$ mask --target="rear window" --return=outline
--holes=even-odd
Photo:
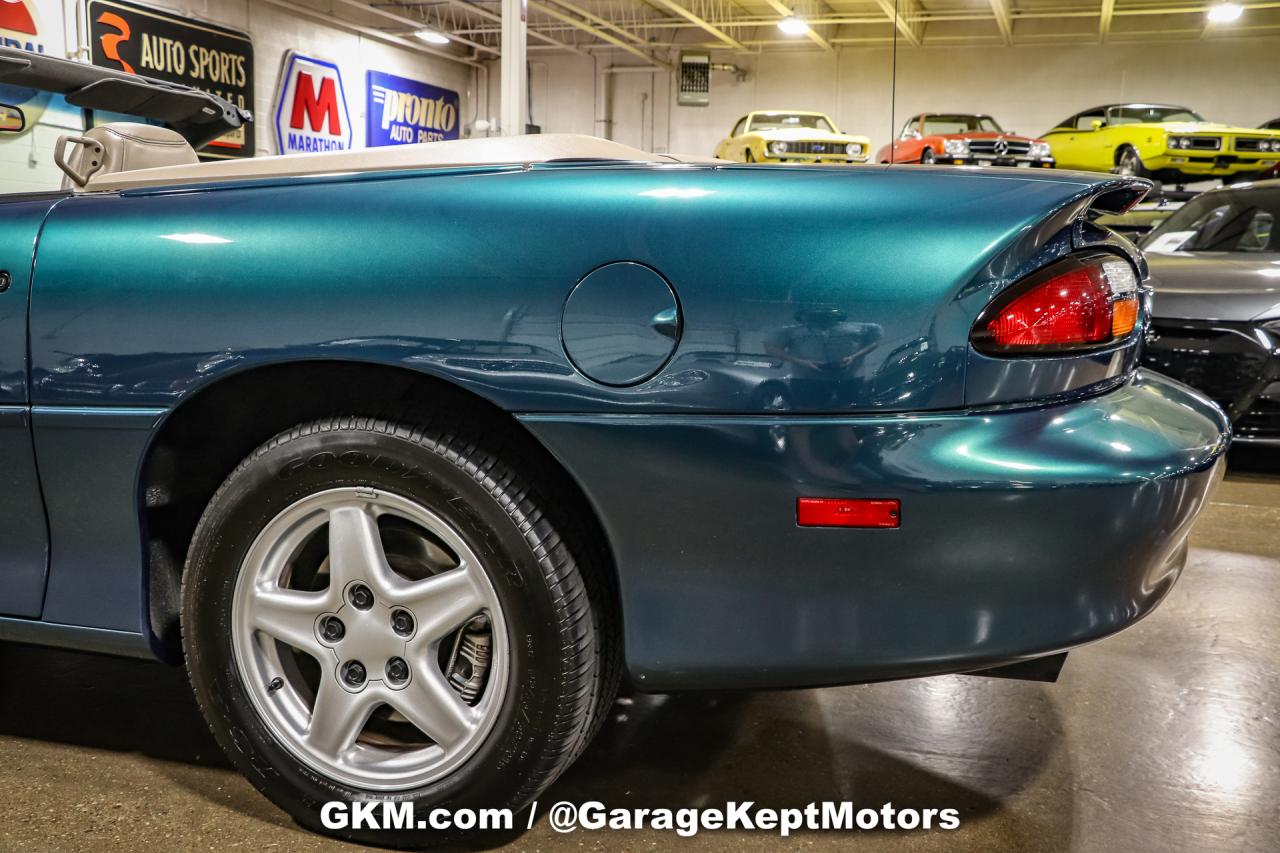
[[[1231,190],[1209,192],[1190,201],[1146,237],[1143,242],[1144,251],[1155,253],[1191,252],[1280,252],[1280,234],[1274,226],[1280,214],[1280,186],[1265,189]]]

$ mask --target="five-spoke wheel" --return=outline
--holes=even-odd
[[[255,706],[276,736],[301,760],[327,775],[368,789],[390,790],[413,787],[432,781],[465,761],[487,732],[501,704],[509,656],[499,601],[478,559],[455,529],[426,508],[400,496],[368,488],[350,487],[310,495],[284,510],[259,534],[241,569],[233,603],[234,649]],[[482,690],[470,704],[455,683],[468,686],[459,669],[463,653],[465,635],[480,636],[489,653],[483,663]]]
[[[396,800],[422,808],[522,808],[576,759],[607,714],[620,674],[611,596],[604,593],[593,533],[583,528],[572,493],[551,477],[534,486],[507,458],[538,472],[538,448],[479,413],[472,419],[436,417],[429,426],[347,415],[299,425],[280,433],[246,458],[211,498],[191,541],[183,582],[183,639],[187,665],[199,704],[226,755],[254,785],[306,827],[358,842],[413,847],[450,838],[447,832],[326,827],[320,811],[328,800]],[[465,400],[453,400],[451,411],[471,412]]]

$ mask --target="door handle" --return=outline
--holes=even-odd
[[[10,273],[6,270],[0,270],[0,293],[4,293],[10,288],[12,281]]]

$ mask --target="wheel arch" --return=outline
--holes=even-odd
[[[1131,150],[1145,163],[1146,158],[1138,144],[1129,140],[1122,140],[1116,145],[1113,155],[1113,165],[1118,165],[1122,155],[1126,150]]]
[[[139,468],[137,490],[144,555],[142,592],[152,648],[163,660],[181,660],[179,616],[181,607],[180,582],[193,532],[214,492],[244,458],[260,445],[289,427],[325,416],[351,414],[412,421],[447,407],[491,435],[498,434],[519,451],[519,467],[534,487],[555,498],[543,503],[555,511],[573,516],[569,525],[578,540],[570,546],[601,567],[599,572],[583,571],[600,584],[599,595],[618,617],[603,624],[622,626],[617,573],[612,549],[597,509],[573,475],[516,417],[486,399],[447,380],[404,367],[349,360],[308,360],[270,363],[240,370],[206,384],[173,407],[153,432]],[[562,522],[557,529],[571,536]]]

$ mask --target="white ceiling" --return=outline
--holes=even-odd
[[[679,48],[708,48],[728,62],[733,54],[781,51],[820,51],[897,44],[902,50],[933,47],[1156,42],[1280,35],[1280,0],[1236,0],[1245,10],[1241,19],[1229,24],[1210,24],[1206,15],[1212,0],[783,0],[528,0],[531,51],[616,52],[668,62]],[[499,53],[501,0],[333,0],[334,13],[400,36],[409,35],[415,26],[429,26],[452,36],[451,50],[485,60]],[[808,36],[785,36],[775,24],[792,11],[812,22]]]

